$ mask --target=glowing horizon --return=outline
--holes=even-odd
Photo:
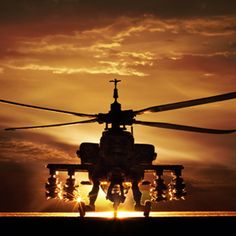
[[[221,216],[228,217],[235,217],[236,215],[236,211],[187,211],[180,212],[182,211],[174,212],[173,211],[167,212],[155,212],[151,211],[149,217],[223,217]],[[80,217],[79,213],[71,212],[0,212],[0,217]],[[106,211],[102,212],[87,212],[85,216],[85,218],[101,218],[114,219],[114,212],[110,211]],[[116,219],[137,218],[144,218],[144,216],[142,212],[123,211],[119,211],[118,210]]]

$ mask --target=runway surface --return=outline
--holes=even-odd
[[[113,212],[88,212],[84,218],[79,217],[79,213],[51,212],[0,212],[0,230],[8,232],[8,235],[20,234],[27,235],[34,235],[35,233],[43,235],[54,235],[61,234],[65,235],[76,234],[86,236],[100,236],[113,236],[117,235],[121,236],[126,235],[133,236],[142,235],[146,236],[151,235],[173,234],[174,235],[204,235],[210,231],[210,235],[218,234],[220,233],[225,235],[230,234],[235,231],[236,223],[236,211],[206,211],[184,212],[151,212],[150,217],[146,218],[144,217],[142,212],[118,212],[117,218],[114,218]]]

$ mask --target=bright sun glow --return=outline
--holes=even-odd
[[[76,200],[79,204],[82,200],[82,199],[79,195]]]
[[[139,212],[123,211],[118,211],[117,214],[116,218],[122,219],[125,218],[139,217],[143,217],[143,212]],[[86,215],[86,217],[93,217],[110,218],[114,218],[114,212],[112,211],[105,211],[103,212],[88,212]]]

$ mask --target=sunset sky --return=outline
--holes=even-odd
[[[137,110],[151,106],[187,100],[236,91],[236,0],[148,0],[144,1],[134,0],[82,0],[9,0],[0,2],[0,99],[71,111],[95,114],[108,111],[112,99],[113,85],[107,81],[116,78],[123,81],[119,84],[119,101],[124,109]],[[53,200],[48,202],[45,198],[44,185],[48,177],[48,172],[45,166],[49,163],[80,163],[75,153],[81,142],[93,142],[98,143],[104,127],[96,123],[53,128],[6,132],[4,128],[22,126],[39,125],[77,121],[82,119],[69,115],[31,109],[0,103],[0,211],[74,211],[74,205]],[[185,167],[183,175],[187,185],[188,196],[186,201],[180,202],[161,203],[155,209],[160,210],[236,210],[236,138],[235,134],[222,135],[202,134],[147,127],[134,124],[134,134],[136,143],[149,143],[155,145],[158,156],[155,164],[181,164]],[[136,118],[140,120],[165,122],[219,129],[236,129],[236,99],[194,107],[157,113],[146,114]],[[106,209],[112,205],[101,195],[98,204],[98,209]],[[127,201],[132,205],[132,198]],[[86,197],[87,192],[81,190]]]

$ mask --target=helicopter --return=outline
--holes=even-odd
[[[154,162],[157,156],[154,145],[150,144],[135,143],[133,133],[133,124],[137,124],[147,126],[160,128],[202,133],[217,134],[228,134],[236,132],[236,129],[228,130],[213,129],[196,127],[169,123],[144,121],[136,120],[135,117],[149,112],[156,113],[222,101],[236,98],[236,92],[232,92],[208,97],[154,106],[138,110],[122,110],[121,105],[118,101],[118,91],[117,84],[122,81],[116,79],[108,81],[114,83],[113,97],[114,101],[110,106],[110,111],[106,113],[90,114],[69,111],[26,104],[5,100],[0,100],[3,103],[54,112],[68,114],[80,117],[88,117],[89,119],[80,121],[47,125],[6,128],[5,130],[11,131],[23,129],[46,128],[70,125],[94,123],[106,124],[99,143],[91,143],[87,142],[81,143],[79,149],[76,153],[82,163],[78,164],[48,164],[49,176],[47,183],[45,185],[47,199],[56,198],[78,202],[78,210],[81,217],[85,216],[86,212],[95,211],[95,204],[100,188],[106,193],[106,199],[113,202],[114,216],[117,216],[117,212],[119,205],[125,202],[129,190],[132,189],[135,210],[139,211],[143,211],[144,216],[148,217],[151,210],[152,202],[158,202],[170,200],[184,200],[186,195],[185,183],[182,177],[182,170],[185,168],[181,165],[156,165]],[[88,195],[89,201],[88,205],[82,200],[79,194],[75,176],[76,172],[88,172],[89,181],[81,181],[80,185],[92,185],[92,188]],[[146,200],[144,204],[141,203],[142,193],[140,190],[141,185],[149,185],[150,200]],[[68,177],[64,186],[58,181],[58,172],[67,172]],[[163,176],[167,172],[172,173],[172,178],[169,184],[165,183]],[[145,173],[152,173],[154,177],[154,181],[145,180]],[[130,126],[131,130],[127,132],[127,126]]]

